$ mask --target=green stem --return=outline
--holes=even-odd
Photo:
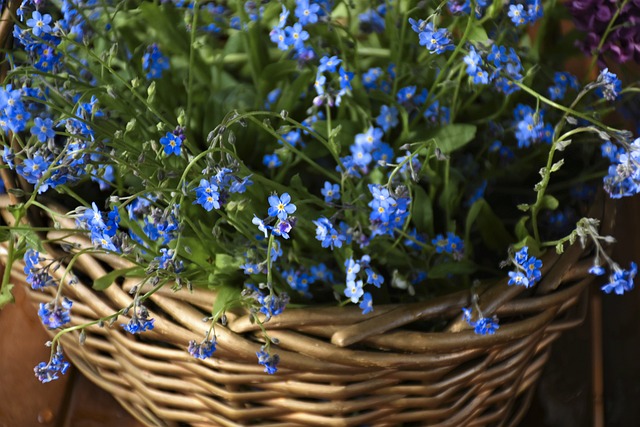
[[[187,116],[186,123],[190,123],[192,116],[191,114],[192,110],[192,97],[194,68],[195,54],[195,37],[196,33],[197,23],[199,8],[199,1],[195,0],[193,7],[193,14],[191,26],[190,39],[189,62],[188,74],[187,95]]]

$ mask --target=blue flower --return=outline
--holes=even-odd
[[[322,188],[320,193],[324,196],[325,202],[329,203],[334,200],[340,200],[340,187],[337,183],[332,185],[329,181],[325,181],[323,190]]]
[[[143,70],[147,72],[146,77],[148,80],[160,78],[165,70],[170,69],[169,59],[164,55],[162,53],[155,43],[148,47],[142,59],[143,63]]]
[[[279,356],[276,354],[272,356],[265,351],[264,345],[259,352],[255,352],[258,358],[258,363],[266,368],[263,371],[271,375],[277,373],[277,365],[280,360]]]
[[[595,83],[598,85],[598,93],[605,99],[610,101],[614,101],[618,96],[622,88],[622,84],[615,74],[609,72],[608,68],[601,71]]]
[[[370,126],[368,130],[364,133],[357,134],[355,138],[355,144],[366,148],[368,152],[370,152],[379,145],[384,134],[383,130],[372,126]]]
[[[265,224],[263,220],[259,218],[254,214],[254,218],[252,219],[252,223],[257,226],[259,231],[263,233],[265,238],[269,237],[268,236],[268,232],[271,228],[271,227]]]
[[[196,341],[192,340],[189,342],[188,349],[189,354],[193,356],[194,358],[203,360],[211,357],[216,350],[216,345],[217,343],[215,337],[203,340],[201,343],[196,343]]]
[[[279,257],[283,255],[283,250],[282,252],[280,241],[276,240],[274,240],[274,244],[272,245],[270,255],[271,253],[271,260],[274,264],[278,259]]]
[[[527,15],[522,4],[510,4],[508,15],[512,22],[517,26],[523,25],[527,23]]]
[[[348,280],[344,293],[346,297],[350,298],[352,303],[357,304],[364,293],[363,288],[363,284],[362,280],[354,281],[356,280]]]
[[[41,362],[34,368],[34,372],[37,378],[40,382],[45,383],[58,379],[58,373],[64,375],[70,366],[69,362],[64,361],[63,353],[59,346],[56,352],[48,363]]]
[[[359,26],[360,31],[366,34],[373,33],[383,33],[385,29],[385,21],[383,17],[375,9],[369,9],[359,15],[358,14]]]
[[[356,277],[356,274],[360,271],[361,267],[360,263],[358,261],[354,261],[353,258],[349,258],[345,263],[346,278],[347,282],[352,281],[354,281]]]
[[[289,297],[287,293],[283,292],[277,295],[272,292],[266,295],[257,287],[251,284],[246,284],[246,290],[244,293],[257,302],[260,306],[259,311],[266,316],[264,322],[270,321],[271,317],[279,315],[285,310],[286,306],[289,302]]]
[[[360,145],[354,145],[356,144],[350,146],[350,150],[352,154],[353,163],[365,171],[368,166],[372,160],[372,155],[366,150],[364,146]]]
[[[31,134],[37,137],[39,141],[44,143],[49,139],[55,137],[55,132],[53,129],[53,121],[49,118],[43,119],[37,116],[34,120],[34,125],[31,129]]]
[[[343,61],[336,56],[329,57],[325,56],[320,59],[320,64],[318,67],[318,72],[323,72],[327,71],[332,73],[336,71],[336,67]]]
[[[279,16],[279,18],[277,28],[284,28],[290,12],[288,10],[283,3],[282,8],[282,10]]]
[[[416,92],[417,88],[416,86],[408,86],[399,90],[396,96],[397,102],[401,104],[406,104],[411,102]]]
[[[166,248],[161,248],[160,251],[161,255],[153,259],[158,263],[158,269],[170,271],[176,273],[180,273],[184,268],[183,261],[175,259],[175,250]]]
[[[218,187],[213,178],[209,180],[201,179],[200,184],[195,190],[196,194],[196,201],[193,203],[199,204],[204,207],[205,210],[210,211],[215,208],[216,209],[220,209],[220,194],[218,191]]]
[[[384,283],[384,277],[380,275],[375,272],[370,268],[367,268],[365,271],[367,275],[367,279],[366,283],[371,284],[379,288],[381,287],[382,283]]]
[[[309,37],[309,32],[305,31],[300,23],[295,23],[294,25],[285,28],[285,42],[288,46],[292,46],[295,50],[300,49],[304,47],[304,43]]]
[[[541,278],[542,261],[533,256],[528,256],[528,247],[524,246],[519,251],[515,253],[515,257],[512,261],[516,267],[516,270],[509,272],[510,279],[508,283],[510,285],[519,285],[527,287],[531,287],[537,283]]]
[[[242,269],[244,274],[249,275],[257,274],[261,272],[261,271],[260,267],[256,264],[252,263],[246,263],[242,265],[238,268]]]
[[[67,298],[65,296],[59,300],[55,300],[49,303],[40,303],[38,314],[44,326],[45,326],[49,329],[56,329],[65,325],[71,321],[70,312],[73,302]]]
[[[450,35],[446,29],[441,29],[435,30],[433,24],[430,22],[425,25],[423,30],[419,32],[419,44],[426,47],[431,54],[440,54],[448,50],[453,50],[454,48],[453,44],[451,44]]]
[[[380,109],[380,115],[376,119],[376,123],[386,132],[390,129],[398,125],[398,111],[396,107],[390,107],[386,105],[382,105]]]
[[[362,310],[362,314],[367,314],[373,311],[372,298],[371,294],[369,292],[365,292],[359,306]]]
[[[377,88],[377,80],[381,77],[383,72],[381,68],[377,67],[368,69],[362,76],[362,82],[363,86],[367,89],[373,89]]]
[[[332,271],[328,269],[324,263],[321,263],[316,266],[311,266],[310,271],[314,278],[319,281],[323,281],[329,283],[333,283],[334,279]]]
[[[491,51],[487,56],[487,60],[493,62],[496,68],[500,68],[504,63],[508,62],[508,57],[505,46],[500,46],[493,44]]]
[[[347,239],[346,236],[336,230],[328,219],[324,217],[322,217],[317,220],[313,221],[316,226],[316,239],[322,242],[321,246],[325,248],[329,247],[332,251],[336,247],[340,248],[343,244],[343,242]]]
[[[519,285],[527,287],[529,287],[529,281],[526,276],[523,272],[510,271],[509,274],[508,272],[510,278],[508,282],[508,285]]]
[[[148,309],[142,305],[138,305],[137,311],[135,308],[134,313],[127,325],[121,324],[122,327],[128,332],[132,334],[140,333],[154,328],[154,319],[149,317]]]
[[[289,50],[289,45],[287,42],[287,36],[284,29],[279,28],[275,28],[271,30],[269,35],[272,42],[277,44],[278,49],[285,51]]]
[[[352,90],[351,81],[354,77],[354,72],[348,72],[342,67],[340,67],[339,72],[339,79],[341,91],[346,93],[347,90]]]
[[[432,240],[432,244],[436,247],[436,253],[448,253],[452,255],[455,260],[461,260],[464,256],[464,243],[462,239],[451,232],[448,232],[446,238],[443,234],[439,234]]]
[[[620,154],[624,153],[624,149],[618,150],[617,146],[610,141],[605,141],[601,146],[601,151],[602,157],[609,159],[612,162],[618,162]]]
[[[291,203],[291,196],[287,193],[283,193],[281,197],[276,194],[269,196],[268,201],[270,206],[267,213],[271,216],[276,217],[282,221],[286,220],[288,215],[293,214],[296,210],[296,206]]]
[[[160,139],[160,142],[164,148],[164,152],[167,156],[173,154],[180,157],[181,152],[182,138],[176,135],[172,132],[168,132],[165,136]]]
[[[297,6],[295,10],[295,15],[299,20],[300,24],[303,26],[310,24],[314,24],[318,22],[318,14],[320,10],[320,5],[313,3],[311,5],[309,0],[296,0]]]
[[[591,274],[598,276],[604,275],[605,274],[605,270],[602,266],[595,264],[587,271]]]
[[[263,157],[263,164],[269,168],[270,169],[274,169],[282,165],[282,163],[276,153],[272,153],[274,154],[268,154]]]
[[[470,326],[474,328],[474,332],[479,335],[493,335],[499,327],[498,320],[495,316],[492,318],[482,317],[475,321],[472,320],[472,310],[469,308],[463,308],[463,318]]]
[[[34,11],[31,18],[27,20],[26,25],[31,28],[34,36],[38,37],[43,34],[47,34],[51,33],[52,29],[49,23],[51,23],[52,19],[51,15],[47,14],[43,15],[38,11]]]
[[[314,87],[319,97],[325,94],[325,90],[326,78],[324,75],[319,72],[318,72],[316,76],[316,78],[314,82]]]
[[[634,279],[637,273],[637,265],[635,262],[631,262],[629,270],[620,269],[617,265],[614,265],[614,273],[610,277],[608,283],[601,288],[607,294],[614,292],[618,295],[622,295],[626,292],[631,291],[634,287]]]
[[[475,325],[474,332],[479,335],[493,335],[499,327],[498,323],[497,318],[489,318],[483,317],[478,320]]]

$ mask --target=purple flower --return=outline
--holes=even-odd
[[[618,16],[604,42],[599,55],[608,54],[614,60],[621,63],[632,60],[640,63],[640,1],[629,1]],[[577,44],[585,54],[590,55],[597,49],[605,33],[610,21],[619,6],[617,2],[610,0],[573,0],[568,3],[568,8],[578,29],[586,33],[586,37]]]

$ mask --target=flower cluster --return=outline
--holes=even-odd
[[[215,337],[211,338],[212,339],[205,338],[202,342],[198,343],[194,340],[189,341],[188,350],[189,354],[193,356],[194,358],[203,360],[211,357],[216,350],[216,345],[217,343]]]
[[[122,327],[128,332],[132,334],[136,334],[150,330],[154,329],[154,323],[155,319],[149,317],[149,313],[147,309],[144,305],[137,303],[133,309],[133,313],[130,320],[127,324],[121,324]]]
[[[528,251],[528,247],[525,246],[515,253],[515,257],[511,260],[515,268],[515,270],[509,272],[509,278],[508,285],[514,285],[523,286],[528,288],[533,286],[541,279],[542,275],[541,271],[542,265],[542,261],[533,256],[529,256]]]
[[[504,46],[500,46],[493,44],[490,50],[477,50],[474,45],[469,45],[469,53],[463,58],[466,65],[466,73],[471,77],[473,84],[480,85],[487,85],[493,82],[493,88],[507,95],[508,95],[520,89],[512,82],[522,79],[522,74],[523,69],[520,58],[512,47],[508,49]]]
[[[48,363],[41,362],[33,369],[38,380],[45,383],[58,379],[58,374],[64,375],[70,366],[69,362],[65,361],[62,350],[59,346],[56,352],[52,357]]]
[[[149,80],[161,78],[164,71],[168,70],[170,67],[169,60],[160,50],[157,44],[154,43],[148,47],[142,58],[142,65],[143,69],[146,73],[146,78]]]
[[[124,315],[123,330],[136,335],[155,328],[147,298],[164,286],[220,290],[218,306],[203,321],[209,325],[203,340],[185,342],[185,350],[198,360],[213,357],[217,348],[216,325],[227,325],[226,310],[239,306],[265,331],[257,360],[270,375],[278,370],[277,340],[270,339],[263,324],[280,315],[289,304],[349,304],[367,315],[382,305],[426,300],[436,294],[469,288],[470,282],[496,279],[492,268],[509,252],[508,284],[530,288],[542,279],[542,252],[591,239],[595,248],[592,275],[610,274],[604,293],[624,293],[632,288],[637,266],[621,269],[601,246],[613,238],[600,236],[596,221],[582,216],[593,199],[597,169],[608,170],[603,186],[612,199],[640,193],[640,139],[606,124],[607,112],[635,91],[604,65],[595,82],[555,68],[565,57],[542,55],[536,34],[525,35],[528,26],[543,17],[541,0],[484,1],[452,0],[440,5],[381,2],[363,4],[325,0],[247,1],[238,6],[185,0],[119,3],[116,16],[111,2],[23,0],[13,34],[21,50],[7,61],[11,69],[0,90],[2,161],[25,187],[11,190],[21,203],[10,208],[18,225],[36,213],[55,233],[7,227],[14,247],[9,258],[24,257],[26,279],[34,290],[55,286],[58,296],[38,309],[45,326],[68,333],[72,303],[63,283],[56,283],[55,268],[72,265],[80,252],[105,260],[121,259],[116,271],[93,283],[96,288],[136,278],[132,303],[99,320],[101,326]],[[634,12],[627,4],[615,20],[610,6],[598,9],[597,23],[608,22],[605,49],[615,49],[609,41],[632,29],[617,23]],[[477,302],[463,310],[463,319],[480,335],[499,333],[497,317],[484,317]],[[60,351],[36,371],[47,382],[66,369]],[[37,240],[44,235],[57,251],[47,254]],[[558,17],[560,5],[545,2],[546,13]],[[63,204],[65,215],[45,205],[49,199]],[[623,54],[634,56],[629,39]],[[0,287],[0,306],[7,291]]]
[[[481,313],[476,321],[472,320],[472,308],[463,308],[463,318],[467,323],[467,324],[473,328],[475,333],[479,335],[494,335],[499,328],[499,322],[496,316],[491,318],[482,316]]]
[[[227,168],[221,168],[216,174],[207,179],[205,178],[200,179],[199,186],[195,188],[196,201],[194,203],[201,205],[205,210],[210,211],[214,209],[219,209],[226,203],[229,198],[230,194],[237,193],[244,193],[247,186],[253,184],[248,176],[241,179],[235,175],[231,169]]]
[[[272,355],[267,351],[263,345],[260,351],[256,352],[258,359],[258,363],[266,368],[263,371],[271,375],[277,373],[277,366],[280,360],[280,356],[276,354]]]
[[[603,180],[605,189],[612,198],[619,198],[631,196],[640,193],[640,138],[637,138],[629,145],[627,151],[621,147],[617,148],[611,143],[605,145],[603,149],[607,154],[607,158],[612,162],[608,169],[608,173]]]
[[[70,314],[70,310],[72,306],[72,301],[65,297],[60,299],[56,299],[52,302],[48,303],[40,303],[38,314],[44,326],[45,326],[49,329],[57,329],[67,324],[71,321]]]
[[[79,208],[80,213],[76,221],[77,226],[90,232],[92,243],[98,247],[111,251],[117,252],[119,250],[114,243],[114,238],[118,229],[120,218],[117,208],[115,207],[105,215],[98,209],[94,202],[91,208]]]

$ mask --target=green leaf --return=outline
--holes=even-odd
[[[559,201],[553,196],[549,195],[544,195],[541,201],[541,206],[540,204],[541,209],[546,209],[553,210],[557,209],[559,205]]]
[[[23,240],[27,247],[35,250],[41,253],[45,251],[41,241],[36,232],[30,229],[14,229],[10,231],[19,237],[19,239]]]
[[[527,245],[529,254],[537,257],[541,256],[543,253],[537,241],[532,236],[528,235],[523,239],[515,244],[514,245],[514,249],[518,250]]]
[[[439,279],[446,278],[450,275],[465,275],[474,273],[478,267],[472,262],[467,260],[463,260],[458,262],[454,261],[435,265],[427,270],[428,278],[433,279]]]
[[[489,38],[486,32],[482,26],[480,25],[474,25],[471,29],[469,35],[469,41],[474,42],[486,42]]]
[[[14,285],[10,284],[6,284],[2,289],[0,292],[0,310],[5,306],[11,303],[15,302],[14,295],[13,297],[12,290],[14,286]]]
[[[430,235],[434,235],[433,214],[433,209],[430,197],[423,188],[419,186],[414,186],[414,199],[411,204],[412,214],[412,218],[418,230],[426,232]]]
[[[486,246],[498,252],[503,251],[514,239],[504,226],[503,222],[493,211],[488,203],[484,199],[480,199],[472,205],[467,216],[465,235],[465,240],[468,242],[472,226],[475,222]]]
[[[233,272],[237,271],[242,263],[242,259],[238,257],[233,257],[233,256],[221,253],[215,254],[215,266],[216,272]]]
[[[214,318],[214,321],[220,318],[220,317],[225,311],[233,306],[240,301],[241,293],[241,289],[236,286],[225,285],[221,285],[213,288],[217,292],[211,313]]]
[[[8,241],[11,237],[11,231],[7,228],[0,228],[0,242]]]
[[[562,159],[552,165],[551,168],[551,172],[555,172],[559,170],[564,164],[564,159]]]
[[[144,270],[140,267],[136,266],[134,267],[126,268],[122,269],[114,270],[100,277],[93,282],[92,288],[99,291],[105,290],[115,282],[118,277],[144,276]]]
[[[526,226],[526,224],[530,217],[528,216],[523,216],[518,222],[515,227],[515,232],[517,240],[521,240],[530,235],[528,230]]]
[[[477,128],[475,125],[465,124],[454,124],[445,126],[439,129],[434,136],[437,146],[443,153],[448,154],[464,146],[473,140],[475,136]]]

